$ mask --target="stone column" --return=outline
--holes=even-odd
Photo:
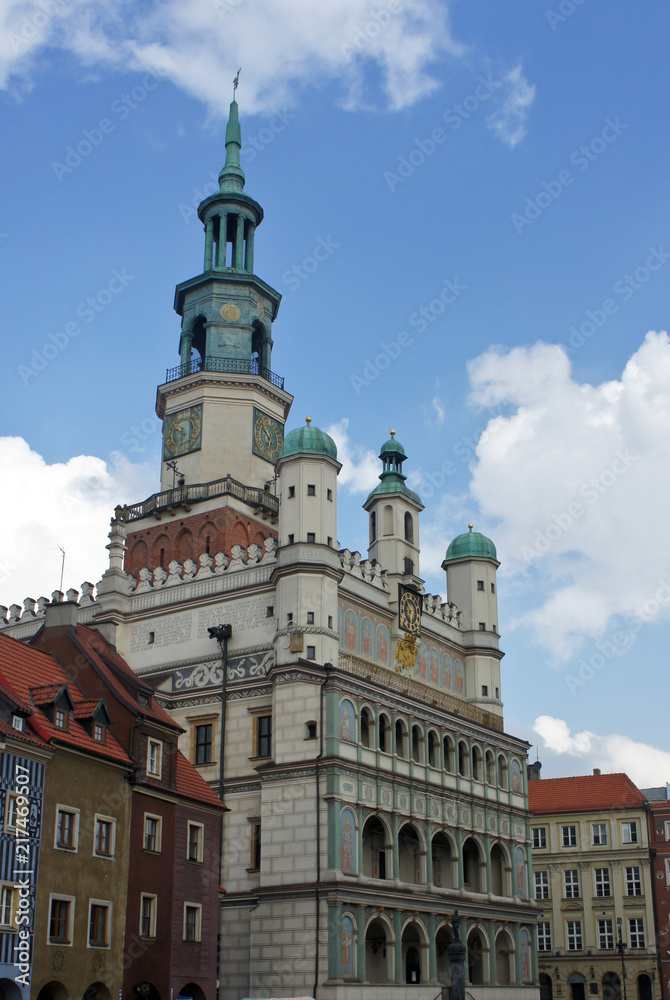
[[[341,939],[342,907],[338,905],[328,907],[329,941],[333,947],[329,949],[329,978],[342,979],[343,973],[342,968]]]
[[[520,930],[519,925],[515,923],[513,926],[513,933],[515,949],[515,980],[517,984],[520,984],[522,979],[520,945]]]
[[[490,943],[489,958],[489,976],[491,984],[497,984],[497,960],[495,942],[495,925],[493,921],[486,921],[486,927]]]
[[[366,956],[365,941],[365,910],[362,906],[357,908],[356,914],[357,918],[357,944],[356,975],[357,979],[362,980],[366,979],[366,969],[365,960]]]
[[[463,851],[463,831],[459,828],[455,830],[458,859],[457,857],[458,865],[458,889],[462,889],[464,886],[464,866],[462,849]]]
[[[448,956],[451,966],[451,985],[450,994],[451,1000],[465,1000],[465,968],[466,946],[460,939],[460,927],[461,919],[456,909],[451,921],[454,934],[454,938],[448,947]]]
[[[204,271],[206,272],[212,270],[213,250],[213,217],[207,218],[206,227],[205,254],[204,257]]]
[[[221,271],[226,269],[227,226],[227,221],[228,217],[226,212],[221,212],[219,215],[220,224],[219,229],[219,238],[217,246],[217,256],[215,269]]]
[[[426,822],[424,830],[426,841],[426,884],[432,887],[433,883],[432,847],[432,829],[431,824],[427,823]]]
[[[246,244],[245,266],[246,272],[253,274],[254,264],[254,248],[255,226],[250,224],[248,230]]]
[[[434,914],[429,914],[426,921],[429,938],[429,981],[437,982],[437,964],[436,943],[435,920]]]
[[[404,982],[402,952],[402,934],[401,915],[399,911],[395,911],[393,917],[394,925],[395,947],[394,953],[395,977],[396,982],[400,983]]]
[[[243,270],[244,229],[245,217],[240,213],[237,217],[236,232],[234,248],[234,258],[233,265],[236,270]]]
[[[190,363],[192,355],[192,345],[193,333],[184,331],[182,334],[181,347],[181,355],[180,360],[182,366],[186,366]]]
[[[338,867],[338,859],[337,855],[339,840],[339,804],[334,801],[329,800],[327,804],[328,845],[328,867],[334,869]]]
[[[364,823],[363,808],[359,806],[356,810],[357,829],[356,840],[357,845],[356,854],[356,866],[355,866],[357,873],[362,874],[363,872],[363,827]]]
[[[486,877],[487,893],[492,894],[493,891],[492,882],[491,851],[491,835],[485,834],[483,839],[484,841],[484,846],[486,865]]]
[[[393,850],[392,852],[393,870],[390,876],[395,879],[400,879],[399,862],[399,850],[398,831],[399,822],[397,814],[394,813],[392,817],[392,841]]]

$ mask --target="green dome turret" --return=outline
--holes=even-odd
[[[394,494],[401,493],[423,508],[422,499],[405,485],[406,476],[402,470],[402,465],[407,456],[401,443],[395,439],[395,430],[390,430],[390,439],[381,446],[379,457],[384,465],[379,477],[380,483],[369,495],[364,505],[364,508],[373,497],[385,494]]]
[[[458,559],[476,557],[494,559],[497,563],[497,553],[494,543],[486,536],[478,532],[473,531],[473,524],[468,524],[469,531],[456,537],[449,546],[445,558],[445,562]]]
[[[337,446],[330,436],[318,428],[311,426],[311,417],[306,417],[306,426],[291,431],[284,440],[279,456],[279,460],[296,455],[303,454],[327,457],[337,461]]]

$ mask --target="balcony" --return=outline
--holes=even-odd
[[[142,503],[122,508],[120,516],[123,521],[134,521],[151,514],[157,515],[178,505],[184,505],[226,495],[234,497],[258,509],[267,516],[274,519],[278,514],[278,498],[265,490],[246,486],[229,477],[203,484],[173,488],[151,496]]]
[[[202,372],[214,372],[247,375],[259,375],[276,387],[283,390],[284,386],[284,378],[261,366],[259,360],[254,358],[249,360],[230,358],[223,358],[208,357],[193,359],[189,362],[167,370],[165,382],[169,383],[188,376]]]

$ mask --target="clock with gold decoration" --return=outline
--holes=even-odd
[[[164,460],[184,455],[201,448],[202,419],[202,405],[180,410],[166,416],[164,427]]]
[[[420,630],[421,614],[421,603],[422,599],[420,594],[411,589],[399,584],[399,609],[398,613],[400,630],[406,633],[418,634]]]
[[[284,426],[274,418],[260,410],[254,408],[252,436],[252,449],[253,453],[274,464],[278,459],[284,439]]]

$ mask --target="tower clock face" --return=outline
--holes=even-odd
[[[401,586],[399,597],[399,626],[402,631],[415,634],[419,632],[421,619],[421,595],[415,591],[405,588]]]
[[[254,407],[252,449],[255,454],[272,463],[276,463],[284,440],[284,427],[277,420]]]
[[[164,434],[164,460],[187,454],[201,448],[202,416],[202,406],[197,406],[181,410],[171,414],[166,418]]]

